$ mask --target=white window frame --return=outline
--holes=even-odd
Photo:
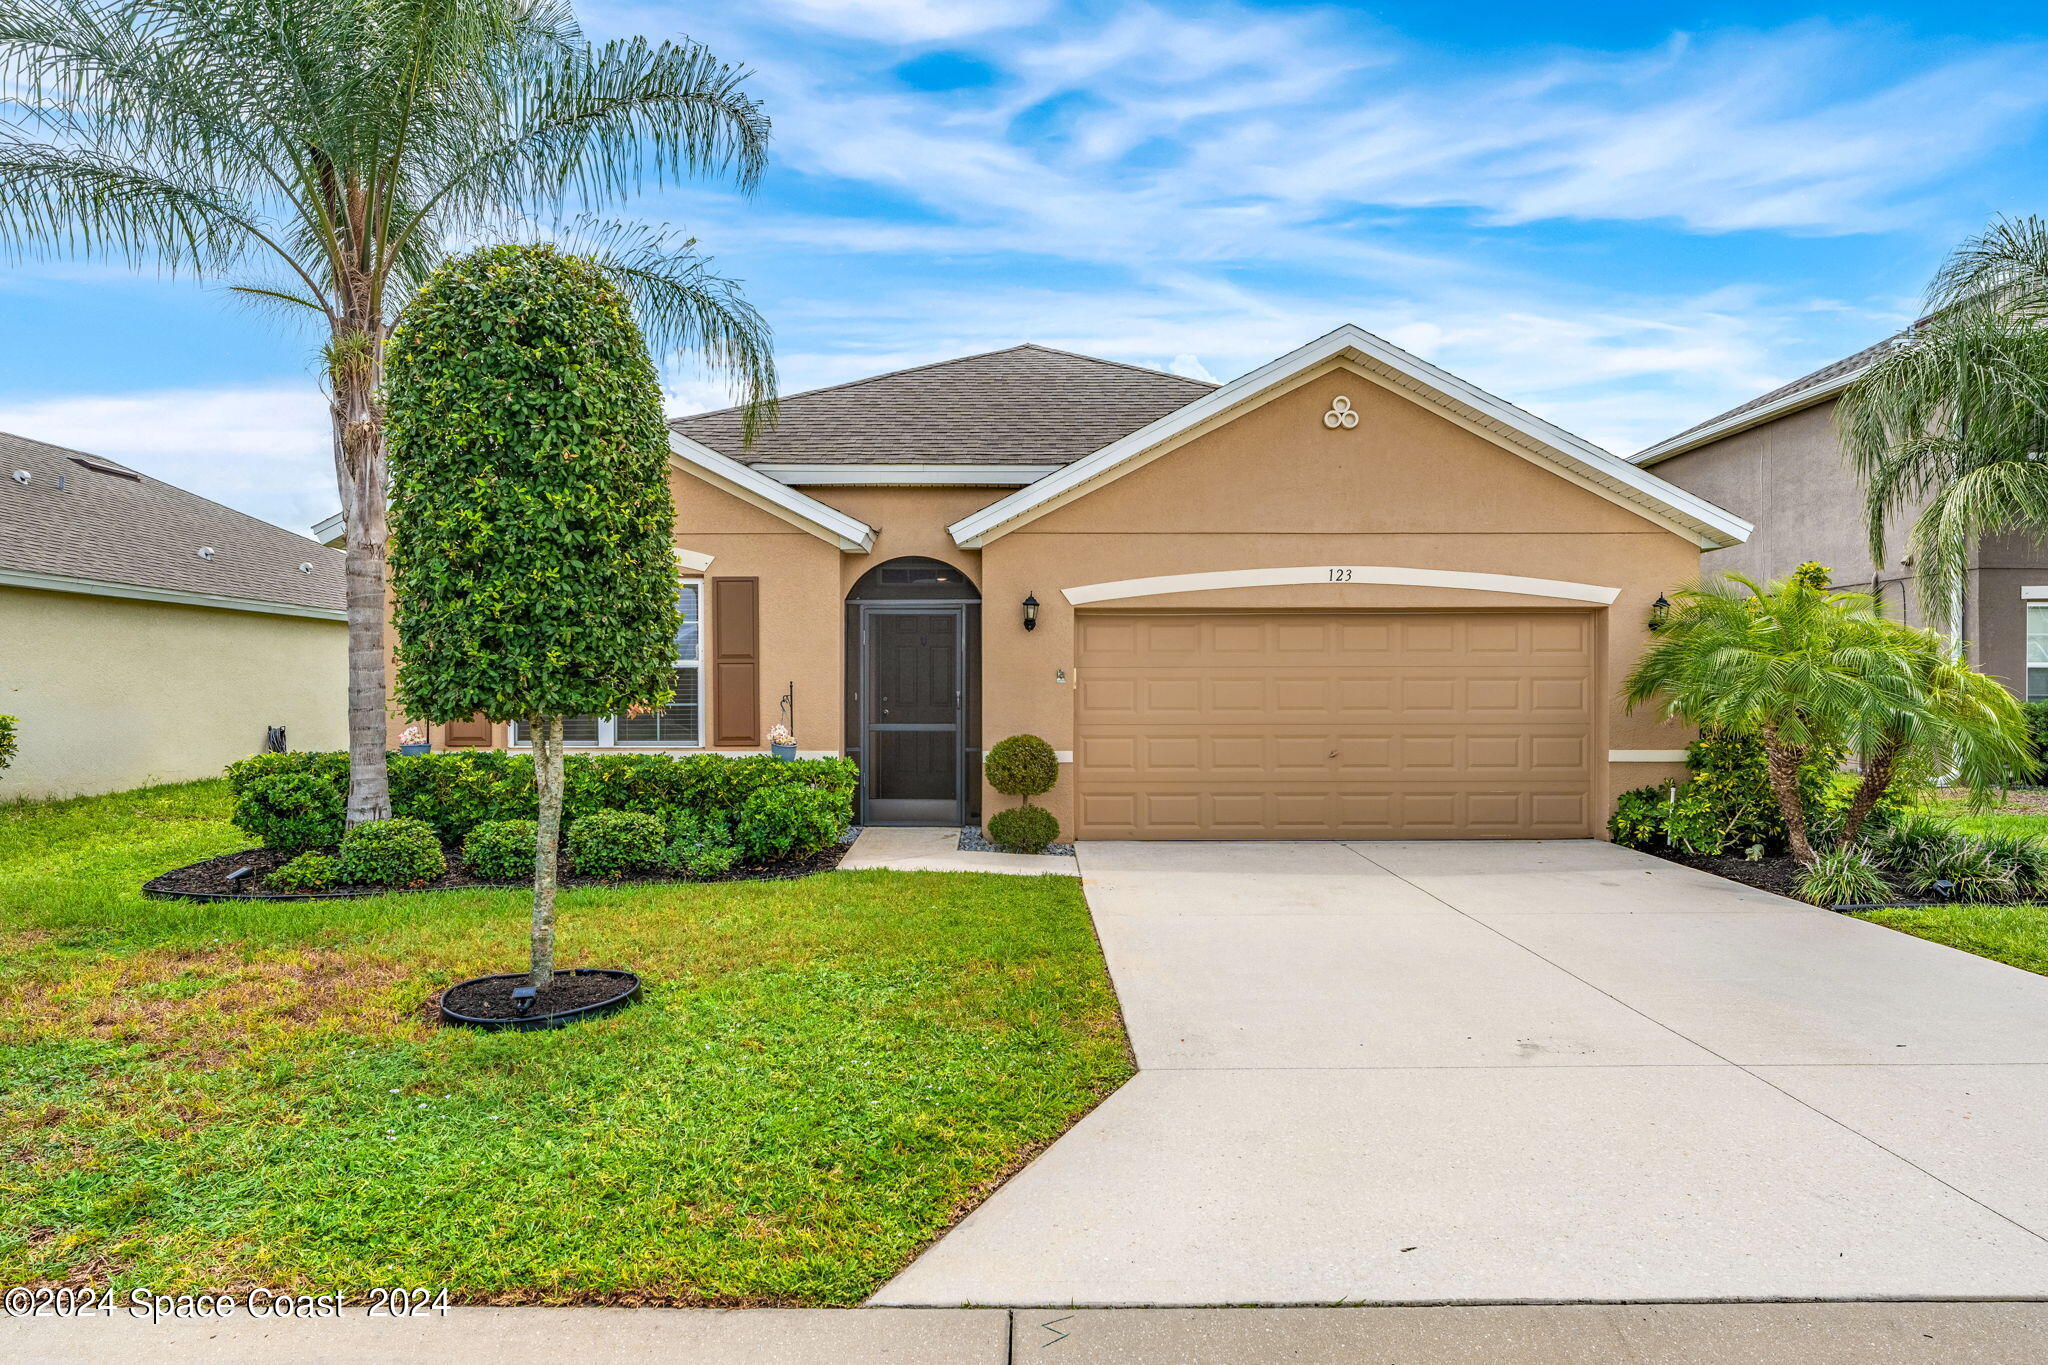
[[[679,596],[684,588],[695,590],[697,610],[696,659],[676,659],[677,671],[691,671],[697,675],[697,711],[695,736],[688,741],[658,740],[622,740],[617,737],[619,716],[597,717],[597,738],[591,742],[564,741],[564,748],[582,750],[618,748],[633,750],[656,749],[700,749],[704,747],[705,720],[708,703],[704,663],[705,646],[709,629],[708,609],[709,599],[702,576],[684,576],[679,581]],[[531,740],[522,736],[520,723],[515,721],[510,728],[511,747],[531,749]]]
[[[2031,600],[2033,592],[2030,588],[2025,606],[2025,628],[2023,634],[2024,687],[2022,695],[2024,700],[2048,699],[2048,663],[2036,663],[2032,661],[2032,641],[2037,613],[2041,614],[2045,631],[2048,631],[2048,601]],[[2036,674],[2044,675],[2037,694]]]

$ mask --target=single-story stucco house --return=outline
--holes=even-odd
[[[0,800],[108,792],[153,783],[217,776],[227,762],[262,750],[271,727],[282,727],[293,749],[333,749],[346,743],[346,634],[341,555],[306,538],[210,501],[102,457],[0,432],[0,712],[19,719],[19,754],[0,775]]]
[[[1620,708],[1617,683],[1638,656],[1658,596],[1699,576],[1701,552],[1742,541],[1742,520],[1357,328],[1345,326],[1222,386],[1027,344],[786,397],[777,426],[749,448],[734,410],[675,419],[671,463],[684,606],[676,701],[661,716],[583,717],[569,727],[573,745],[759,752],[776,722],[791,724],[803,753],[847,754],[863,766],[862,821],[948,825],[1004,804],[979,779],[983,745],[1029,731],[1059,751],[1062,780],[1042,802],[1079,838],[1582,837],[1601,833],[1615,793],[1680,773],[1686,729]],[[517,745],[517,728],[476,723],[434,728],[441,747]]]

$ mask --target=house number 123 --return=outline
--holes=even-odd
[[[1352,581],[1353,570],[1349,568],[1330,568],[1328,571],[1329,581],[1336,582]]]

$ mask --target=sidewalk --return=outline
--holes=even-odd
[[[994,852],[962,852],[958,847],[960,830],[947,827],[871,827],[862,829],[854,845],[839,865],[840,870],[884,869],[906,871],[986,872],[1019,875],[1079,875],[1077,860],[1073,855],[1021,854]]]
[[[2048,1303],[1817,1303],[1376,1308],[1038,1310],[960,1309],[726,1310],[456,1308],[443,1317],[276,1322],[238,1316],[224,1321],[151,1323],[123,1318],[0,1320],[0,1357],[14,1365],[53,1365],[143,1358],[164,1365],[330,1365],[572,1360],[581,1365],[654,1360],[689,1365],[964,1365],[1167,1365],[1363,1362],[1420,1365],[1778,1365],[2031,1365],[2048,1358]]]

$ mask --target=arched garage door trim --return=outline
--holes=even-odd
[[[1618,597],[1620,588],[1574,582],[1489,573],[1376,565],[1320,565],[1312,566],[1211,571],[1112,581],[1063,589],[1069,603],[1076,606],[1154,595],[1258,587],[1342,584],[1346,583],[1443,588],[1506,593],[1608,605]]]

